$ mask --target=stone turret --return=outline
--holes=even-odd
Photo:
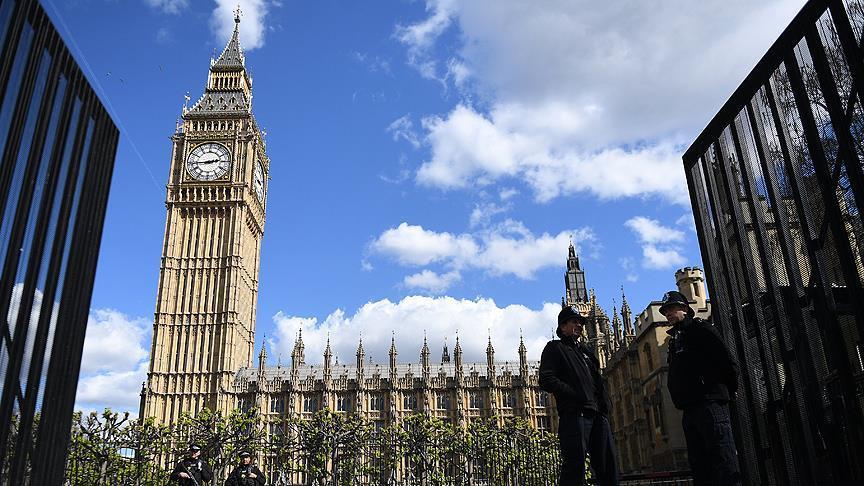
[[[391,346],[389,352],[389,358],[390,374],[391,378],[395,377],[396,373],[397,363],[397,358],[398,354],[395,343],[395,332],[392,333],[391,340]]]
[[[324,377],[325,383],[330,382],[332,375],[332,365],[331,367],[332,353],[330,343],[329,335],[328,335],[325,348],[324,355]]]
[[[359,340],[358,346],[356,354],[356,380],[359,386],[362,388],[364,384],[364,369],[365,353],[362,342],[362,335]]]
[[[259,354],[258,373],[258,385],[260,389],[262,387],[266,378],[265,375],[266,361],[267,357],[266,350],[266,336],[265,334],[261,350]]]
[[[487,360],[487,376],[490,380],[494,379],[496,373],[494,361],[494,349],[491,342],[491,333],[490,333],[486,350]]]
[[[430,352],[424,331],[424,339],[423,346],[421,350],[421,362],[422,374],[424,382],[428,382],[430,375],[430,364],[429,362]]]
[[[696,311],[706,308],[706,294],[704,274],[702,270],[698,267],[686,267],[676,271],[675,276],[678,289],[688,300]]]
[[[462,380],[463,374],[462,347],[461,347],[458,334],[457,333],[456,341],[454,349],[454,354],[455,374],[458,382]]]
[[[622,321],[624,328],[624,333],[625,345],[629,345],[635,338],[635,323],[633,319],[631,310],[628,303],[622,285],[622,306],[621,311]]]
[[[524,383],[526,383],[528,376],[527,351],[523,338],[521,330],[520,331],[520,342],[518,350],[520,364],[519,368],[520,376]]]

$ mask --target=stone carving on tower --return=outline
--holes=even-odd
[[[150,364],[141,412],[141,417],[155,417],[158,423],[174,422],[182,413],[196,413],[205,407],[225,412],[238,405],[231,386],[239,368],[252,367],[261,243],[265,220],[267,183],[270,165],[263,136],[252,112],[252,79],[246,69],[244,55],[238,38],[240,18],[237,11],[233,34],[219,57],[211,61],[205,92],[191,108],[185,107],[174,134],[166,197],[167,216],[155,312]]]

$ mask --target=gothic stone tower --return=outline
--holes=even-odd
[[[263,137],[251,110],[252,80],[246,70],[244,56],[238,40],[239,11],[232,37],[218,59],[212,61],[204,94],[190,110],[185,107],[174,136],[166,202],[167,217],[155,314],[150,366],[142,401],[141,417],[155,417],[159,423],[171,423],[183,412],[196,413],[204,407],[225,412],[235,407],[235,398],[231,392],[233,379],[238,369],[251,366],[253,356],[260,250],[265,218],[265,202],[269,165]]]

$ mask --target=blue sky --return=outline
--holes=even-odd
[[[613,2],[488,0],[366,1],[242,0],[241,40],[254,81],[253,111],[266,132],[271,168],[260,280],[256,351],[266,335],[270,362],[286,361],[297,330],[303,326],[308,361],[317,362],[328,333],[337,355],[349,361],[362,331],[365,347],[375,360],[383,363],[394,330],[402,361],[418,361],[424,329],[434,351],[458,332],[468,359],[480,360],[490,332],[500,360],[515,359],[520,330],[534,360],[551,332],[563,288],[564,261],[571,234],[599,303],[610,313],[623,285],[635,313],[673,286],[675,268],[701,264],[680,156],[804,2],[800,0],[718,1]],[[138,391],[146,371],[165,218],[164,200],[172,133],[187,91],[193,101],[202,94],[211,56],[226,45],[236,1],[138,0],[42,0],[121,131],[93,298],[77,407],[98,409],[105,406],[136,411]]]

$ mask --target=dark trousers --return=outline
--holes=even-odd
[[[564,414],[559,417],[559,425],[558,432],[562,463],[561,472],[558,485],[563,486],[583,486],[585,481],[585,460],[586,452],[590,454],[590,461],[591,467],[597,479],[596,484],[603,486],[615,486],[619,484],[618,470],[610,425],[607,418],[599,414],[592,416],[585,416],[591,414]]]
[[[732,433],[728,403],[722,402],[704,402],[685,409],[683,415],[683,428],[687,444],[689,461],[696,486],[718,486],[741,485],[741,478],[736,449]]]

